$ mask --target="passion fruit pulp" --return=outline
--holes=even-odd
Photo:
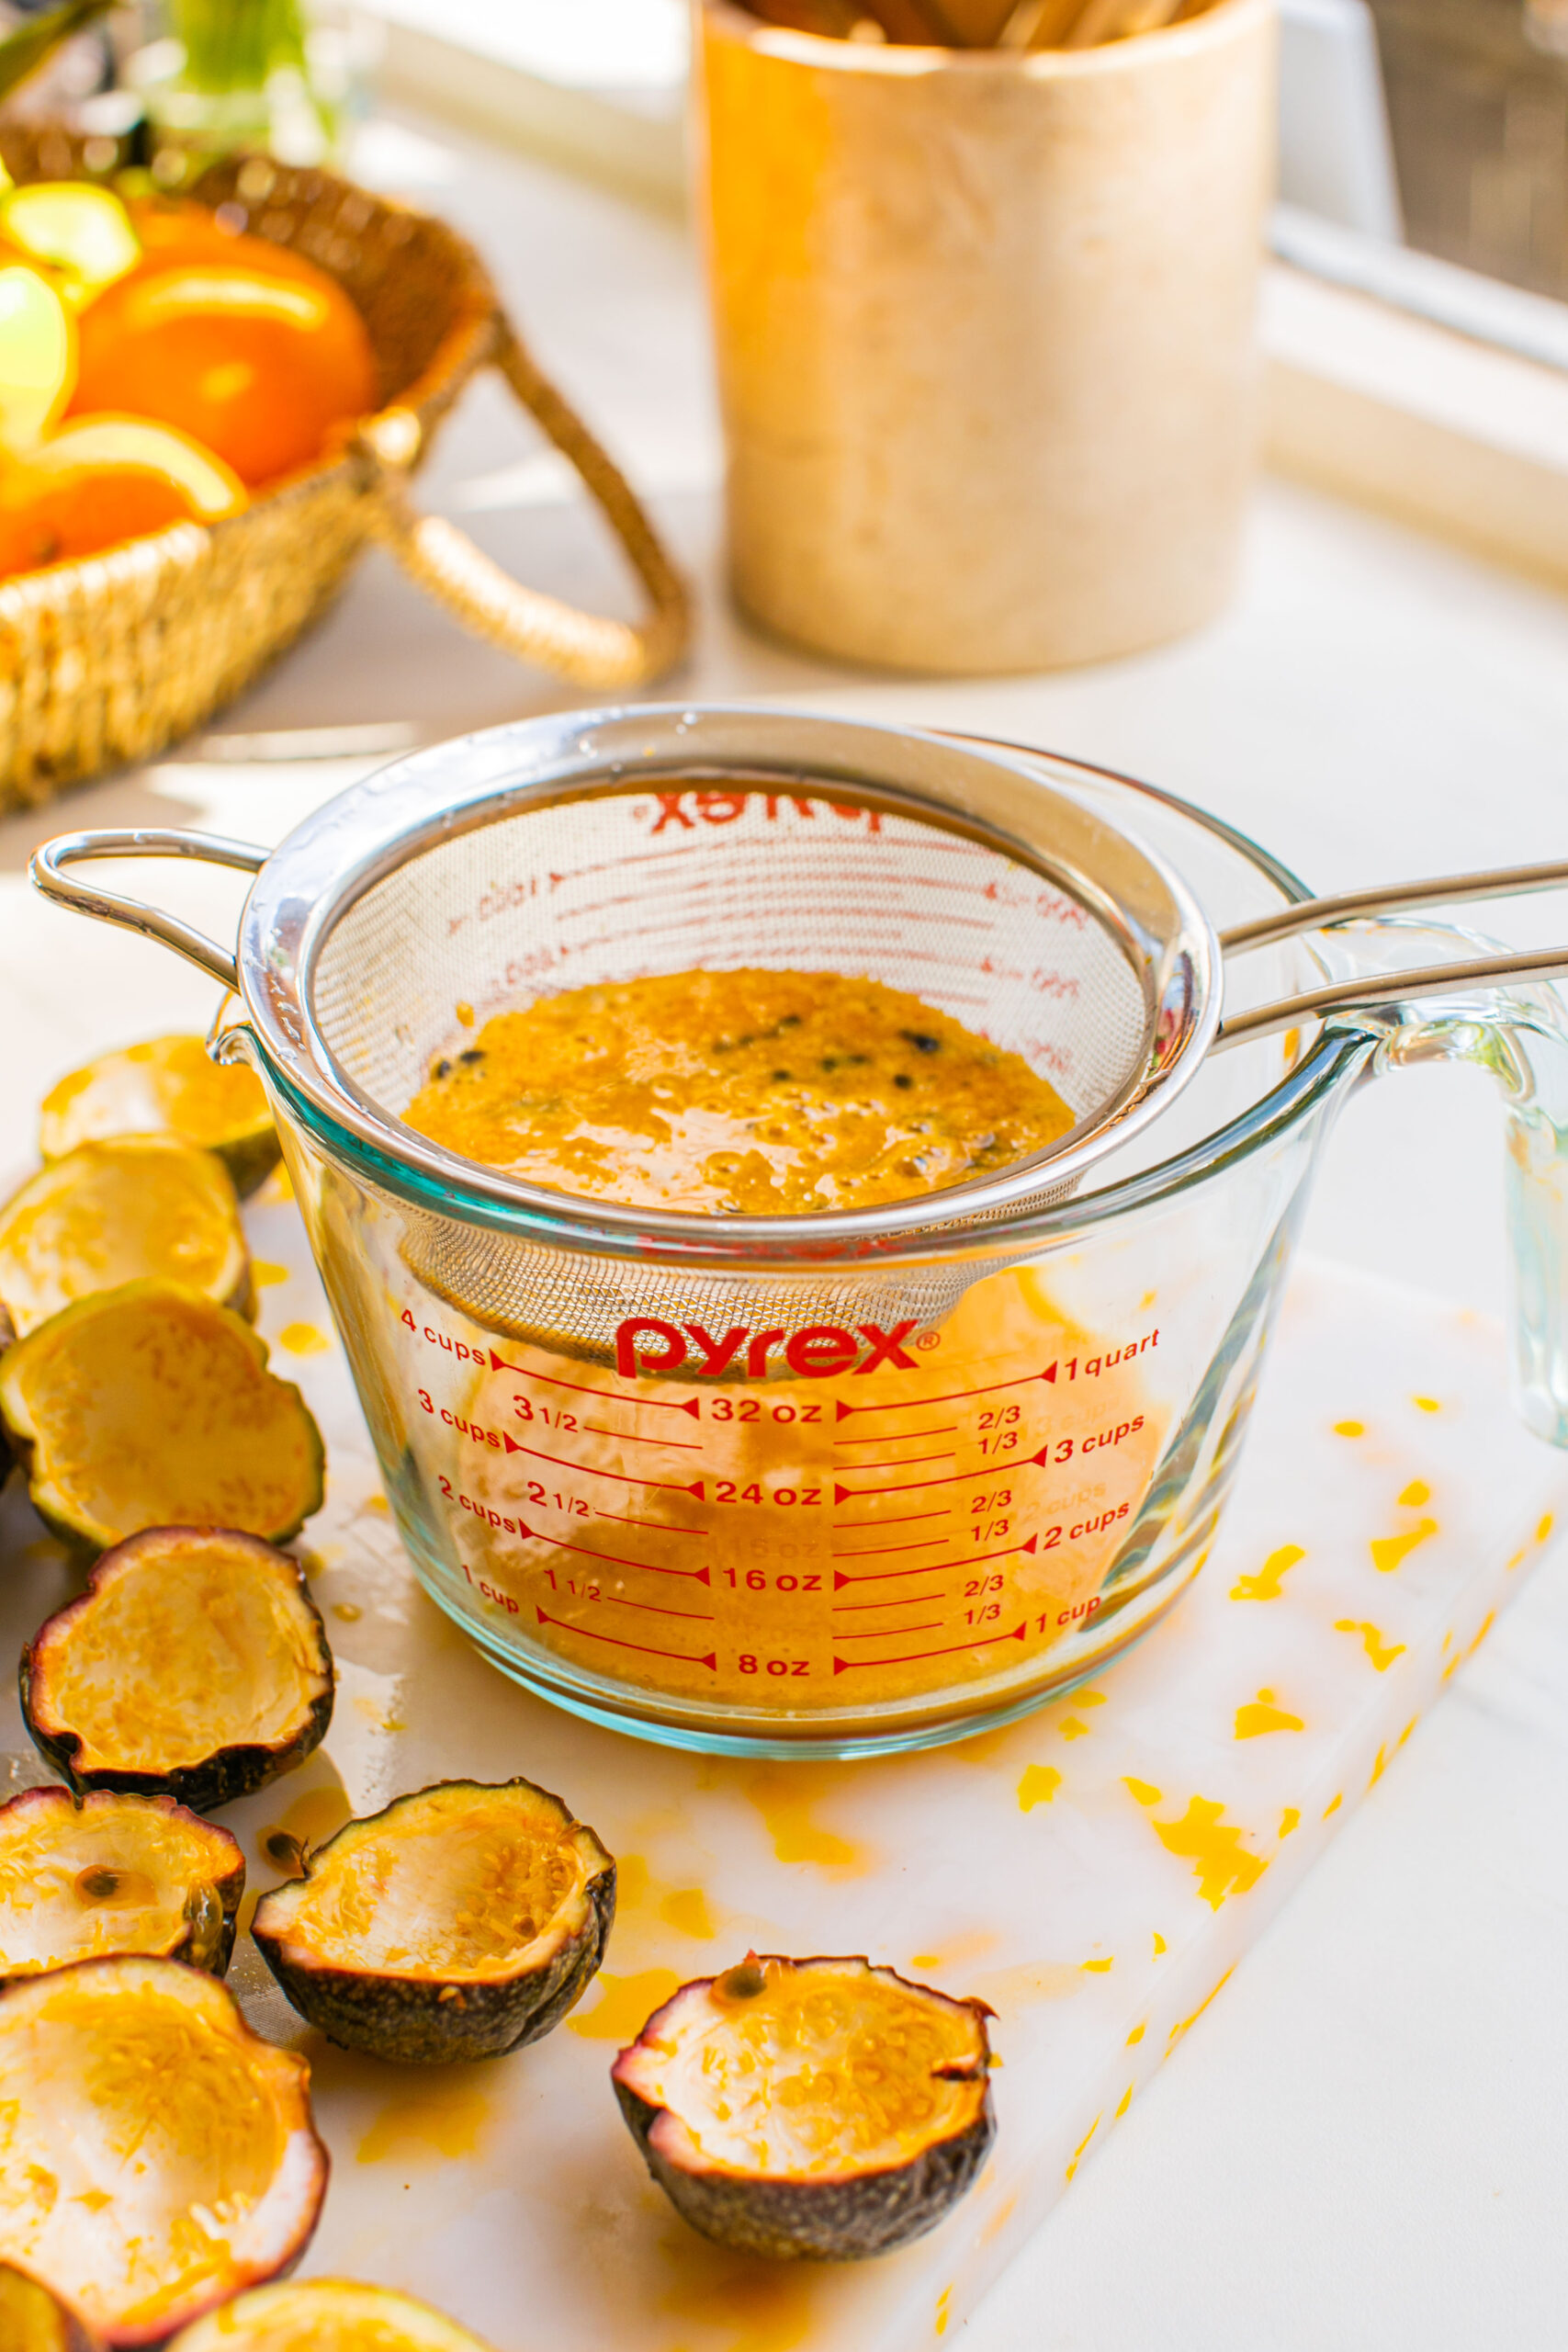
[[[720,1976],[686,1984],[652,2017],[611,2070],[623,2113],[653,2176],[691,2226],[728,2247],[774,2259],[852,2260],[887,2252],[932,2229],[975,2181],[994,2138],[986,2006],[914,1984],[863,1957],[796,1960],[752,1955]]]
[[[78,1792],[104,1789],[167,1795],[206,1812],[255,1791],[306,1759],[331,1723],[335,1673],[322,1623],[296,1558],[254,1537],[227,1529],[152,1528],[107,1552],[93,1569],[85,1593],[48,1620],[23,1654],[19,1680],[24,1718],[34,1743]]]
[[[180,2334],[167,2352],[489,2352],[489,2347],[455,2323],[412,2297],[383,2288],[332,2279],[258,2289]]]
[[[598,1970],[615,1911],[615,1865],[592,1831],[576,1821],[559,1799],[520,1778],[499,1785],[449,1781],[403,1797],[372,1818],[351,1822],[305,1860],[304,1875],[264,1896],[253,1921],[254,1939],[294,2007],[336,2042],[400,2063],[434,2064],[491,2056],[543,2037],[572,2008]]]
[[[228,1831],[201,1820],[169,1798],[98,1792],[79,1803],[66,1788],[25,1790],[0,1808],[0,1978],[39,1973],[86,1958],[130,1952],[181,1960],[220,1975],[228,1967],[246,1872],[242,1849]]]
[[[160,1958],[92,1959],[0,1989],[0,2117],[4,2117],[4,2197],[0,2199],[0,2258],[50,2281],[114,2352],[141,2352],[238,2293],[290,2269],[312,2236],[324,2192],[328,2160],[311,2122],[306,2063],[254,2035],[224,1986],[197,1970]]]

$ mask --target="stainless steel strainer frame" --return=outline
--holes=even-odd
[[[1568,948],[1503,954],[1334,983],[1222,1021],[1223,956],[1333,923],[1433,903],[1548,889],[1568,882],[1568,861],[1436,879],[1300,902],[1218,939],[1182,878],[1144,843],[1044,779],[1031,748],[732,706],[652,706],[522,722],[417,753],[355,786],[311,816],[272,852],[218,837],[150,828],[61,836],[34,856],[33,881],[56,902],[160,940],[241,996],[275,1079],[367,1159],[384,1189],[480,1222],[490,1211],[556,1245],[663,1258],[713,1270],[755,1271],[760,1262],[841,1263],[956,1248],[981,1236],[990,1250],[1159,1117],[1215,1046],[1469,987],[1568,977]],[[426,846],[526,807],[709,776],[800,792],[831,786],[854,799],[977,839],[1063,889],[1094,914],[1143,976],[1146,1019],[1144,1059],[1130,1080],[1053,1151],[990,1178],[873,1209],[780,1217],[711,1217],[591,1201],[522,1182],[440,1149],[371,1101],[338,1069],[311,1014],[311,976],[333,927],[368,888]],[[67,876],[73,864],[115,856],[183,856],[254,873],[235,956],[164,911]],[[1078,857],[1029,839],[1047,805]]]

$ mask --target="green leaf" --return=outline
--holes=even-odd
[[[115,0],[62,0],[62,4],[28,20],[0,40],[0,96],[9,92],[39,68],[62,43],[107,11]]]

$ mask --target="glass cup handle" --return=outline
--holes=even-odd
[[[226,838],[175,830],[142,828],[94,831],[60,836],[40,847],[30,861],[29,875],[34,887],[58,905],[140,933],[167,945],[234,993],[241,992],[235,956],[174,915],[130,898],[68,877],[64,867],[102,858],[145,857],[186,858],[248,872],[258,872],[270,854],[266,849]]]

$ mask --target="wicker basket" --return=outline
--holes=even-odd
[[[251,155],[212,167],[192,191],[205,203],[239,208],[251,232],[299,250],[341,282],[364,315],[378,363],[380,410],[362,423],[344,452],[289,477],[239,514],[210,527],[182,524],[90,560],[56,565],[0,585],[0,810],[43,802],[64,786],[151,755],[197,726],[240,691],[319,614],[367,540],[381,542],[422,586],[466,624],[516,657],[596,689],[632,686],[666,670],[682,651],[689,627],[686,592],[632,491],[571,408],[538,372],[509,324],[478,254],[448,228],[327,175]],[[581,613],[513,581],[447,522],[414,512],[406,487],[435,429],[470,377],[495,365],[602,507],[647,592],[651,615],[641,628]],[[85,176],[77,146],[58,130],[8,127],[0,132],[0,153],[14,178]]]

